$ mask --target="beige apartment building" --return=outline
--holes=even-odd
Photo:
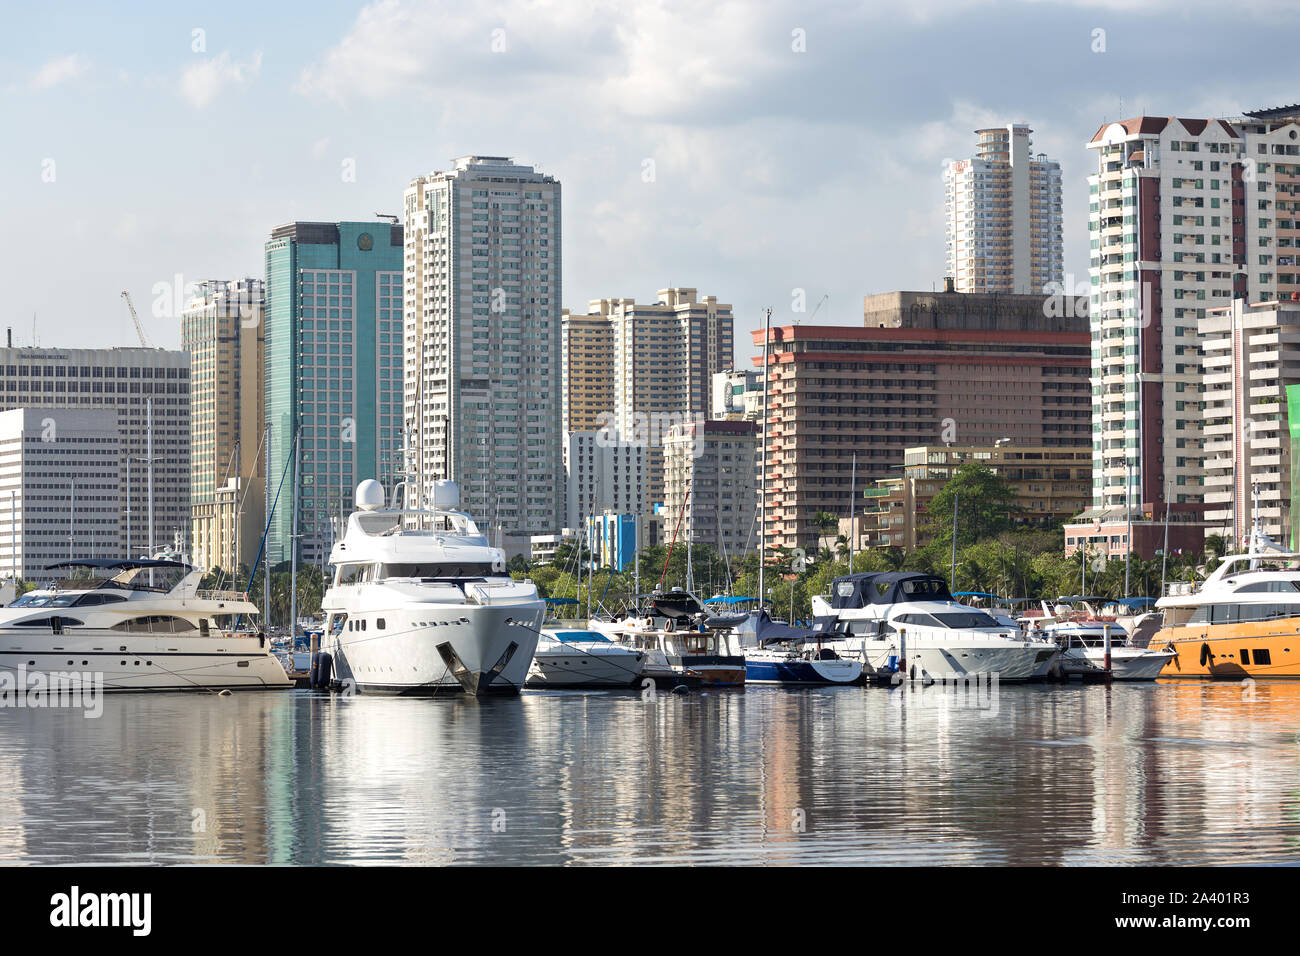
[[[1242,543],[1258,516],[1262,530],[1280,544],[1290,544],[1292,522],[1291,447],[1288,426],[1286,387],[1300,384],[1300,301],[1249,304],[1240,298],[1224,309],[1212,310],[1197,323],[1202,339],[1204,388],[1202,422],[1207,532]]]
[[[1059,163],[1032,152],[1031,129],[1023,123],[978,130],[977,153],[973,158],[948,163],[944,173],[946,209],[946,250],[948,270],[958,292],[1039,293],[1050,284],[1063,282],[1062,180]]]
[[[566,309],[561,316],[563,431],[568,432],[595,432],[608,423],[614,410],[613,343],[613,326],[606,316],[573,313]]]
[[[590,301],[587,320],[607,323],[611,333],[612,357],[597,364],[596,373],[609,375],[612,367],[613,398],[612,423],[620,442],[629,442],[645,448],[645,475],[641,498],[649,505],[663,501],[663,444],[673,425],[712,417],[712,375],[731,367],[733,358],[733,321],[731,305],[720,303],[715,296],[700,297],[694,288],[660,289],[656,303],[638,303],[632,298],[604,298]]]
[[[1091,447],[1086,443],[1063,447],[998,445],[990,446],[963,446],[931,445],[905,450],[903,475],[879,480],[864,493],[867,500],[858,522],[858,548],[898,548],[910,551],[931,541],[929,506],[932,499],[964,464],[982,464],[1005,479],[1013,491],[1015,504],[1023,509],[1017,520],[1022,525],[1049,528],[1064,523],[1085,507],[1091,496]]]
[[[259,549],[265,520],[264,388],[264,289],[262,279],[201,282],[182,315],[182,344],[190,359],[191,429],[190,509],[192,556],[196,567],[233,571],[242,565],[252,569]]]

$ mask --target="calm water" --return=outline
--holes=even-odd
[[[281,694],[110,696],[99,720],[74,711],[0,710],[0,863],[623,863],[1128,864],[1300,862],[1300,683],[1204,684],[1191,682],[1111,687],[1001,687],[990,701],[929,691],[846,688],[806,691],[766,688],[641,699],[638,693],[525,693],[521,698],[483,701],[328,697],[301,691]]]

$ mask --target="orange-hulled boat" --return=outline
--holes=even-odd
[[[1173,651],[1176,655],[1164,668],[1159,677],[1230,678],[1300,678],[1300,553],[1278,552],[1228,556],[1199,588],[1178,582],[1155,605],[1163,614],[1163,625],[1149,642],[1152,649]]]

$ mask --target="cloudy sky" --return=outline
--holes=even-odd
[[[647,299],[667,285],[693,286],[734,304],[741,356],[765,306],[789,322],[796,289],[805,291],[809,312],[827,295],[816,321],[857,325],[865,293],[933,287],[944,275],[941,163],[973,152],[975,127],[1023,121],[1034,127],[1034,147],[1063,163],[1067,273],[1086,277],[1086,142],[1103,122],[1141,113],[1214,117],[1300,100],[1294,48],[1300,5],[1272,0],[1109,2],[910,0],[906,3],[523,0],[227,3],[31,4],[9,6],[0,47],[0,256],[6,293],[2,317],[18,343],[50,345],[136,344],[120,291],[130,290],[155,345],[179,346],[179,323],[166,315],[169,283],[262,274],[262,243],[272,226],[295,219],[340,220],[397,212],[407,181],[466,153],[509,155],[557,176],[564,184],[564,304],[577,310],[601,295]]]

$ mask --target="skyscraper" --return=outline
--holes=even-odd
[[[401,467],[402,337],[402,226],[386,222],[296,222],[275,228],[265,246],[265,420],[272,433],[266,461],[273,512],[266,559],[273,565],[288,559],[293,507],[292,465],[294,433],[301,427],[299,498],[300,559],[311,564],[325,559],[337,520],[352,509],[354,488],[362,479],[375,478],[389,486]]]
[[[1216,309],[1227,309],[1235,298],[1264,303],[1299,292],[1297,190],[1300,186],[1300,130],[1293,109],[1258,111],[1233,120],[1143,116],[1103,125],[1087,145],[1097,155],[1097,172],[1089,177],[1092,293],[1094,477],[1093,504],[1066,529],[1067,552],[1082,544],[1116,555],[1134,549],[1148,557],[1163,546],[1165,512],[1171,519],[1170,547],[1198,548],[1202,534],[1220,529],[1202,525],[1206,474],[1203,468],[1201,321]]]
[[[405,192],[405,420],[413,435],[420,473],[424,483],[449,476],[460,484],[461,504],[510,553],[529,553],[529,536],[554,531],[562,518],[564,491],[561,448],[561,185],[555,178],[504,157],[468,156],[453,160],[453,169],[416,178]]]
[[[262,448],[264,412],[264,285],[261,279],[250,278],[232,281],[214,280],[201,283],[182,315],[182,345],[191,357],[191,470],[190,475],[191,553],[195,566],[235,571],[242,563],[251,569],[260,545],[264,523],[265,461]]]
[[[948,275],[954,278],[957,292],[1040,293],[1048,283],[1063,283],[1063,242],[1061,174],[1059,164],[1041,154],[1031,155],[1030,127],[1021,123],[1005,127],[978,130],[977,156],[949,163],[945,171],[946,213]]]

